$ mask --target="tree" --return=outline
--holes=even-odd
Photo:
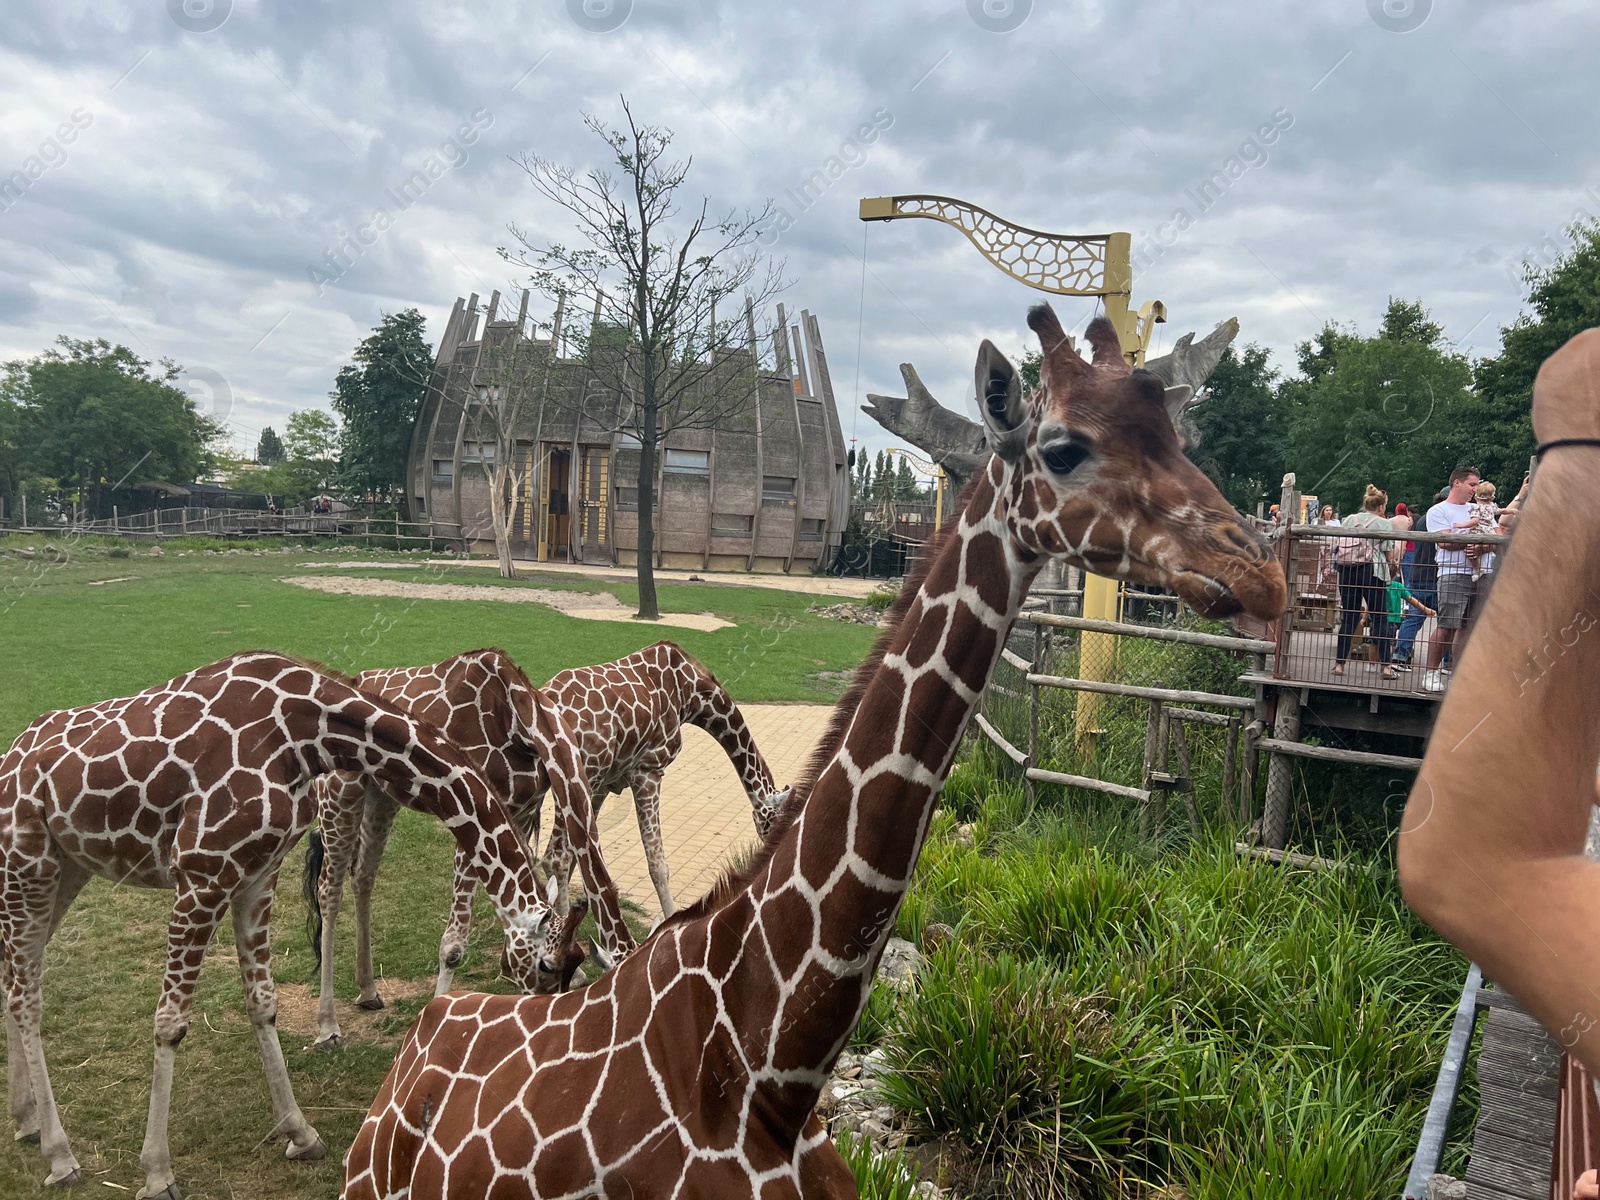
[[[49,476],[78,491],[80,502],[95,485],[117,485],[129,479],[191,480],[209,466],[212,444],[223,436],[223,427],[197,410],[190,396],[174,384],[182,369],[167,359],[153,365],[124,346],[61,336],[55,347],[32,359],[9,362],[0,375],[0,393],[10,413],[13,470],[22,477]]]
[[[576,331],[580,346],[598,334],[623,343],[586,347],[596,379],[618,402],[611,409],[620,428],[640,441],[637,480],[639,617],[659,617],[653,569],[655,476],[661,444],[673,429],[709,427],[748,404],[759,384],[753,364],[757,351],[754,315],[782,288],[781,265],[764,264],[758,239],[774,215],[770,202],[758,213],[711,215],[708,197],[679,209],[679,195],[693,160],[669,161],[672,132],[638,122],[623,98],[624,127],[612,127],[587,114],[584,124],[605,143],[612,167],[578,173],[531,153],[520,160],[536,191],[571,215],[584,247],[536,243],[514,225],[509,229],[520,250],[501,249],[507,260],[532,269],[535,285],[552,298],[570,297],[593,316],[588,332]],[[732,312],[737,298],[743,300],[744,313]]]
[[[359,343],[354,353],[354,363],[340,368],[330,400],[342,423],[340,435],[340,482],[347,492],[357,495],[371,494],[382,500],[395,501],[404,493],[406,460],[414,427],[434,360],[425,338],[425,318],[413,307],[394,314],[384,314],[372,334]]]
[[[1526,266],[1524,275],[1533,312],[1522,314],[1503,330],[1500,354],[1479,361],[1474,372],[1477,406],[1472,412],[1472,428],[1463,430],[1460,439],[1471,462],[1504,487],[1517,487],[1535,446],[1531,422],[1532,381],[1544,360],[1576,333],[1600,324],[1600,221],[1575,222],[1567,231],[1573,245],[1546,268]]]
[[[1359,507],[1366,484],[1373,483],[1397,499],[1422,504],[1439,488],[1467,450],[1460,435],[1473,400],[1468,391],[1472,371],[1465,357],[1446,347],[1440,330],[1419,303],[1391,299],[1380,333],[1369,338],[1330,324],[1297,349],[1302,378],[1285,382],[1281,390],[1289,406],[1289,463],[1296,469],[1300,487],[1348,512]]]
[[[1285,467],[1286,406],[1275,386],[1279,373],[1270,366],[1266,349],[1251,343],[1240,353],[1228,347],[1207,382],[1208,396],[1191,410],[1191,418],[1199,437],[1188,454],[1235,508],[1244,513],[1254,512],[1258,503],[1275,501]]]
[[[265,426],[261,432],[256,453],[256,462],[263,467],[270,467],[284,461],[287,456],[285,446],[272,426]]]

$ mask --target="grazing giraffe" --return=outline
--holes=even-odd
[[[769,838],[749,865],[661,925],[632,957],[588,988],[554,997],[451,996],[431,1002],[410,1032],[346,1158],[344,1200],[622,1196],[834,1198],[856,1196],[855,1179],[813,1112],[816,1099],[863,1008],[954,753],[1036,574],[1051,556],[1131,580],[1172,587],[1203,615],[1281,615],[1287,597],[1282,571],[1201,472],[1183,457],[1156,375],[1129,369],[1109,321],[1091,322],[1092,365],[1078,356],[1050,307],[1040,304],[1028,316],[1044,347],[1042,386],[1024,402],[1016,370],[990,342],[981,344],[975,376],[995,453],[964,492],[955,517],[929,542]]]
[[[534,704],[549,700],[573,723],[584,765],[596,829],[601,805],[609,793],[631,786],[650,871],[666,916],[674,910],[660,828],[660,779],[682,749],[681,725],[694,724],[712,735],[728,755],[751,802],[756,831],[764,838],[789,793],[777,791],[769,768],[736,704],[710,671],[675,643],[662,641],[614,662],[560,673],[543,689],[533,689],[520,669],[500,650],[475,651],[460,660],[482,660],[487,675],[455,671],[456,658],[432,667],[367,671],[357,677],[358,685],[434,722],[479,762],[487,778],[502,789],[512,821],[533,847],[538,845],[546,781],[538,755],[518,754],[512,683],[489,685],[489,680],[519,681],[532,692]],[[339,865],[332,867],[334,849],[321,869],[342,871],[354,855],[353,880],[357,928],[358,1005],[369,1010],[383,1007],[372,980],[370,899],[396,807],[375,788],[368,788],[366,814],[356,843],[338,846]],[[467,941],[474,882],[458,874],[450,920],[442,943],[439,994],[443,994]],[[557,887],[551,899],[558,909],[566,903],[574,850],[564,803],[557,795],[547,860]],[[595,956],[606,969],[634,946],[619,916],[612,918],[613,888],[596,916],[602,937]],[[322,1040],[338,1036],[327,957],[323,966]],[[334,779],[325,782],[329,788],[360,786]],[[601,861],[597,846],[588,852],[592,862]],[[591,895],[598,888],[585,867]]]
[[[520,836],[525,836],[526,814],[551,789],[564,845],[574,845],[595,910],[598,935],[596,958],[607,968],[636,946],[622,915],[618,893],[603,860],[570,714],[563,714],[502,650],[470,651],[427,667],[364,671],[354,679],[359,688],[436,727],[458,747],[497,793]],[[316,781],[320,831],[313,830],[305,864],[311,940],[321,971],[318,1048],[336,1047],[341,1040],[334,1002],[333,941],[345,873],[352,870],[358,936],[357,963],[360,1008],[382,1009],[373,978],[370,938],[370,903],[381,856],[400,806],[377,782],[352,772],[334,772]],[[457,855],[453,911],[441,942],[436,995],[448,992],[466,946],[476,879]],[[565,887],[549,896],[560,912],[568,902]],[[555,990],[555,981],[547,978],[536,991]],[[545,957],[553,959],[558,943],[552,940]]]
[[[231,656],[129,697],[43,715],[29,726],[0,761],[0,981],[6,989],[11,1111],[21,1140],[38,1139],[51,1168],[47,1184],[82,1183],[51,1089],[41,1040],[42,976],[46,944],[91,874],[134,886],[174,890],[165,975],[154,1022],[155,1060],[146,1134],[140,1158],[147,1178],[139,1197],[178,1200],[166,1131],[176,1048],[187,1032],[194,989],[218,922],[231,907],[246,1004],[263,1059],[274,1111],[273,1135],[287,1135],[290,1159],[319,1160],[326,1148],[295,1101],[275,1028],[276,1000],[268,938],[273,891],[283,858],[312,822],[312,779],[335,768],[373,774],[409,805],[444,819],[472,873],[484,882],[506,926],[516,976],[531,988],[539,976],[538,952],[553,914],[541,897],[529,858],[487,785],[460,751],[430,727],[356,689],[350,680],[271,651]]]
[[[664,640],[613,662],[560,672],[543,689],[573,719],[587,773],[596,821],[607,796],[631,788],[648,867],[664,918],[676,911],[661,829],[660,796],[663,775],[682,750],[682,725],[695,725],[710,734],[727,754],[752,805],[752,817],[759,835],[765,839],[788,794],[777,790],[773,775],[736,703],[713,674],[677,644]],[[572,851],[566,841],[564,823],[555,822],[546,859],[564,890],[572,865]],[[540,812],[533,810],[532,829],[537,837]]]

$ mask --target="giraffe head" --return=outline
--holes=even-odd
[[[1099,575],[1171,588],[1201,615],[1224,618],[1244,611],[1267,620],[1282,614],[1288,597],[1282,569],[1207,477],[1185,457],[1171,417],[1189,397],[1189,387],[1167,388],[1156,374],[1128,366],[1111,322],[1097,317],[1085,331],[1093,359],[1081,357],[1049,304],[1039,304],[1027,316],[1043,350],[1041,386],[1024,398],[1017,369],[990,341],[983,341],[976,362],[976,388],[997,462],[991,463],[989,477],[997,486],[996,502],[1020,554],[1057,556]]]
[[[588,897],[581,897],[571,904],[567,913],[552,928],[548,937],[536,993],[559,993],[570,989],[575,973],[588,956],[577,937],[577,933],[589,909]]]

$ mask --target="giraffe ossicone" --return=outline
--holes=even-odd
[[[943,529],[929,542],[765,843],[750,863],[664,922],[629,959],[585,989],[551,997],[451,996],[430,1003],[408,1035],[345,1161],[345,1200],[659,1195],[762,1198],[854,1196],[854,1177],[812,1111],[830,1069],[859,1018],[953,756],[1034,578],[1049,556],[1102,573],[1176,588],[1205,612],[1278,616],[1287,600],[1282,570],[1199,470],[1183,457],[1157,377],[1128,369],[1108,322],[1089,325],[1093,362],[1080,358],[1050,309],[1029,313],[1045,353],[1042,387],[1024,398],[1014,366],[987,341],[977,354],[977,390],[996,452],[970,483]]]

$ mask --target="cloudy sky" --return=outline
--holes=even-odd
[[[846,427],[874,447],[888,443],[854,403],[866,391],[901,392],[897,364],[910,360],[941,399],[960,405],[980,337],[1020,352],[1032,292],[989,267],[957,232],[922,220],[862,226],[859,197],[917,191],[959,195],[1025,225],[1066,232],[1126,230],[1160,248],[1137,271],[1134,300],[1162,298],[1172,316],[1160,341],[1233,317],[1282,364],[1327,319],[1374,327],[1390,294],[1421,299],[1465,351],[1488,353],[1523,301],[1517,263],[1552,251],[1575,213],[1600,211],[1595,113],[1600,107],[1600,9],[1585,2],[1465,4],[1431,0],[1302,0],[1221,5],[980,0],[762,4],[651,0],[428,0],[62,0],[0,12],[0,186],[0,329],[0,359],[36,354],[61,333],[112,340],[192,368],[191,389],[228,420],[241,450],[296,407],[324,406],[335,373],[382,312],[419,307],[435,342],[455,296],[519,286],[499,253],[509,221],[550,239],[571,239],[561,213],[537,199],[512,156],[529,150],[580,169],[601,163],[603,148],[581,124],[585,112],[616,120],[624,92],[642,118],[669,127],[695,163],[688,186],[730,209],[757,208],[772,197],[793,219],[772,250],[787,261],[788,305],[818,314]],[[382,207],[394,223],[330,283],[326,254]],[[789,195],[833,156],[856,164],[806,209]],[[387,194],[432,157],[453,164],[404,210]],[[1233,157],[1250,166],[1206,208],[1189,191]],[[1056,299],[1069,324],[1088,319],[1092,300]],[[867,147],[846,145],[872,120],[884,129]]]

